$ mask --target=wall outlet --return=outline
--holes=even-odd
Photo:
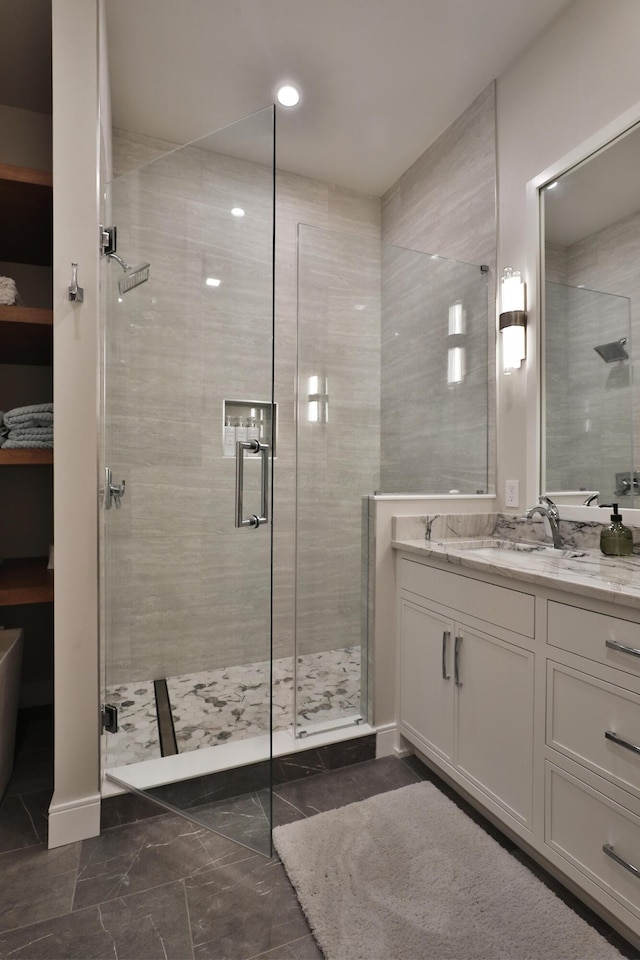
[[[510,507],[519,507],[519,480],[506,480],[505,497],[505,506]]]

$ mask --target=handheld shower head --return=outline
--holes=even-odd
[[[629,359],[629,355],[624,346],[628,339],[624,337],[616,341],[596,346],[594,349],[605,362],[609,363],[626,359]]]
[[[131,268],[119,255],[114,252],[107,252],[107,256],[114,259],[120,265],[124,272],[124,276],[120,277],[118,281],[118,289],[120,294],[123,295],[149,279],[150,273],[150,263],[147,262],[139,265],[135,268]]]

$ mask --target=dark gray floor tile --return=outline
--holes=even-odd
[[[184,888],[180,881],[150,891],[125,897],[0,935],[0,958],[23,960],[113,960],[115,956],[120,960],[191,960],[193,955]]]
[[[7,788],[7,796],[38,791],[53,791],[53,758],[52,751],[48,748],[25,751],[20,750],[16,752],[15,762],[13,772]]]
[[[180,879],[201,870],[222,866],[251,855],[246,849],[231,841],[180,817],[161,817],[104,831],[101,836],[83,841],[73,908],[74,910]]]
[[[253,960],[323,960],[323,955],[312,936],[310,935],[299,939],[290,943],[261,954]]]
[[[195,957],[199,960],[245,960],[309,935],[310,931],[292,888],[280,863],[257,856],[252,859],[231,865],[223,870],[211,871],[185,880]]]
[[[81,845],[76,843],[52,850],[46,850],[39,846],[0,854],[0,931],[35,923],[67,912],[71,909]]]
[[[190,814],[194,816],[205,826],[266,856],[270,856],[270,826],[267,813],[256,794],[221,801],[190,809]]]
[[[101,805],[101,830],[105,830],[128,823],[132,823],[159,816],[168,816],[167,809],[145,797],[127,793],[106,798],[103,798]]]
[[[38,844],[40,840],[32,814],[24,802],[22,795],[6,796],[0,806],[0,853],[18,849]]]
[[[376,760],[368,761],[324,774],[322,776],[284,784],[275,788],[275,792],[279,798],[288,802],[308,816],[364,799],[371,796],[417,782],[419,778],[413,771],[395,757],[387,757]]]
[[[296,821],[305,818],[305,814],[290,802],[282,798],[274,792],[272,800],[272,826],[275,827]],[[264,803],[268,802],[265,799]]]

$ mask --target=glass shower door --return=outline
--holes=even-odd
[[[101,740],[105,781],[140,794],[266,854],[270,851],[272,470],[275,417],[273,399],[274,113],[270,108],[122,174],[108,186],[109,221],[118,231],[103,234],[102,287],[103,348],[102,547],[102,677],[106,730]],[[148,139],[128,136],[122,157],[148,156]]]

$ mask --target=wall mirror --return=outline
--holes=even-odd
[[[619,502],[622,508],[640,509],[640,381],[634,385],[634,365],[640,349],[640,124],[636,124],[595,152],[544,184],[540,190],[541,241],[541,290],[542,322],[541,489],[562,506]],[[602,523],[603,510],[592,518]]]

